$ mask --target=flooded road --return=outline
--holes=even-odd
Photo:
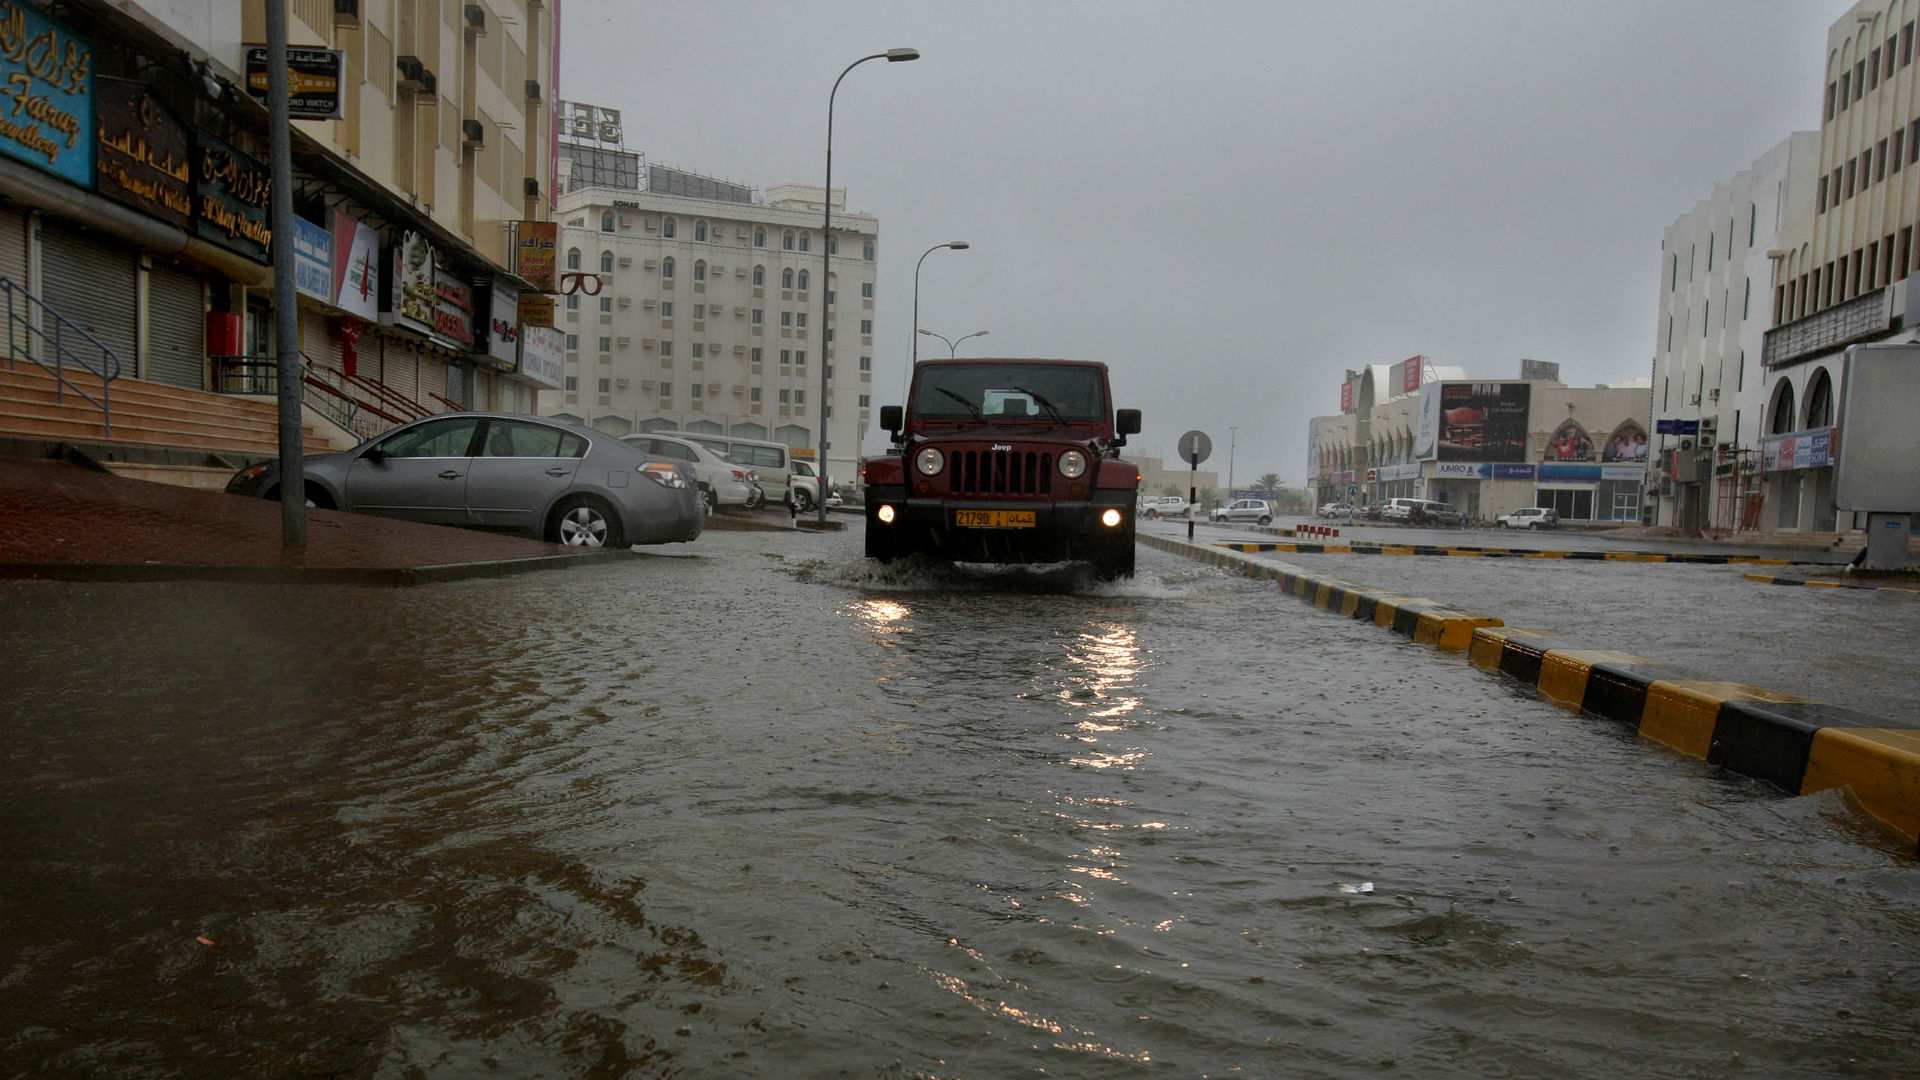
[[[682,554],[554,574],[399,591],[0,584],[0,633],[10,645],[0,791],[0,1075],[1261,1076],[1869,1076],[1920,1072],[1920,873],[1836,796],[1795,800],[1558,710],[1461,662],[1214,570],[1142,548],[1138,580],[1098,587],[1072,571],[998,572],[866,565],[855,533],[837,538],[711,533]]]

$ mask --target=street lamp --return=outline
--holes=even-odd
[[[974,337],[986,336],[989,332],[988,330],[981,330],[973,332],[956,339],[950,339],[943,335],[933,331],[922,329],[917,332],[922,336],[931,336],[939,338],[950,346],[950,359],[954,358],[957,351],[957,344]]]
[[[819,395],[818,522],[823,528],[827,519],[827,502],[831,489],[828,464],[828,414],[830,410],[828,395],[829,345],[827,339],[831,333],[829,302],[830,258],[833,245],[831,237],[831,191],[833,112],[839,84],[853,68],[871,60],[885,60],[891,63],[919,60],[920,52],[913,48],[893,48],[862,57],[849,64],[836,79],[830,92],[827,125],[825,181],[823,193],[822,278],[820,285],[822,309],[820,323],[822,331]]]
[[[915,332],[911,339],[910,367],[908,374],[908,382],[910,387],[914,364],[917,365],[917,337],[921,332],[918,325],[918,308],[920,269],[926,258],[935,251],[944,249],[959,250],[967,250],[971,245],[965,241],[953,241],[932,246],[922,254],[916,264],[913,306],[913,325]]]
[[[1229,426],[1230,438],[1229,472],[1227,498],[1231,501],[1234,491],[1233,476],[1234,454],[1237,442],[1237,426]]]

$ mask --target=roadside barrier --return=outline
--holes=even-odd
[[[1283,552],[1302,554],[1341,554],[1532,559],[1537,560],[1592,561],[1725,565],[1787,566],[1792,565],[1833,565],[1825,562],[1775,559],[1747,556],[1689,553],[1665,553],[1630,551],[1592,551],[1463,546],[1405,545],[1370,543],[1329,544],[1275,541],[1271,542],[1220,542],[1220,546],[1248,553]]]
[[[1340,537],[1340,529],[1312,524],[1302,524],[1286,528],[1263,530],[1279,535],[1291,537],[1306,536]]]
[[[1874,585],[1856,582],[1830,581],[1774,576],[1748,573],[1742,575],[1746,580],[1766,584],[1785,586],[1793,586],[1817,589],[1836,589],[1898,593],[1916,596],[1920,596],[1920,588]]]
[[[1844,786],[1860,808],[1920,846],[1920,722],[1892,720],[1743,683],[1705,678],[1670,665],[1621,651],[1572,648],[1553,632],[1507,627],[1500,618],[1460,610],[1429,599],[1400,597],[1340,579],[1316,577],[1281,563],[1237,557],[1231,549],[1273,549],[1276,545],[1222,544],[1204,547],[1150,534],[1138,534],[1139,543],[1268,581],[1319,609],[1362,620],[1447,651],[1464,651],[1475,667],[1512,676],[1563,707],[1635,726],[1638,734],[1677,751],[1801,795]]]

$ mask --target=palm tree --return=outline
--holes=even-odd
[[[1271,499],[1277,497],[1283,483],[1280,474],[1269,472],[1259,477],[1255,486]]]

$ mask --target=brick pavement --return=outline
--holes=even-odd
[[[346,580],[403,584],[433,579],[569,564],[590,553],[529,539],[324,510],[309,510],[309,543],[303,554],[286,558],[280,546],[280,507],[273,502],[122,478],[59,462],[0,458],[0,577],[44,577],[153,580],[187,578]]]

